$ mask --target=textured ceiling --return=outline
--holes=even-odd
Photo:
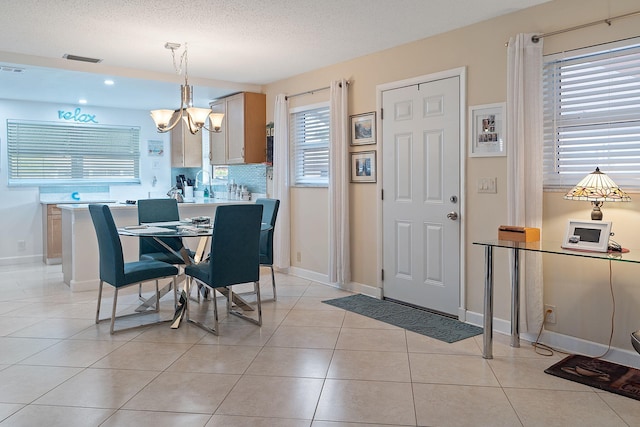
[[[209,100],[222,95],[254,87],[424,38],[541,3],[548,0],[213,0],[192,0],[179,2],[174,0],[51,0],[7,0],[2,2],[0,21],[0,65],[23,65],[25,73],[0,72],[0,98],[25,99],[75,103],[80,96],[87,96],[92,105],[121,106],[123,93],[142,94],[126,104],[136,108],[148,108],[163,101],[157,92],[171,92],[171,99],[177,98],[180,79],[174,71],[170,52],[164,48],[165,42],[189,43],[189,78],[196,87],[196,97]],[[78,63],[62,59],[64,53],[103,59],[100,64]],[[102,82],[105,76],[113,77],[117,84],[105,94]],[[51,67],[64,70],[50,74]]]

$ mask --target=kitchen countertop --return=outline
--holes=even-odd
[[[88,205],[96,203],[104,203],[109,205],[110,209],[128,209],[137,207],[137,204],[127,204],[123,202],[116,202],[112,201],[108,202],[94,201],[88,201],[84,203],[68,203],[66,201],[59,205],[60,209],[65,210],[88,210]],[[250,201],[237,200],[202,198],[204,199],[195,199],[194,202],[188,202],[178,203],[178,207],[185,206],[183,207],[198,206],[234,204],[241,204],[254,203]]]
[[[103,199],[93,200],[77,201],[66,199],[55,200],[41,200],[39,204],[46,205],[52,205],[73,204],[77,204],[82,203],[86,204],[93,203],[115,203],[118,201],[111,199]]]

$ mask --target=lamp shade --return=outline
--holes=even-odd
[[[151,116],[155,123],[158,130],[166,128],[169,124],[175,112],[174,110],[166,109],[161,109],[155,110],[150,111]]]
[[[631,199],[629,195],[618,187],[612,179],[596,168],[596,170],[585,177],[573,188],[564,196],[564,199],[571,200],[576,200],[602,202],[613,202],[630,201]]]
[[[186,109],[188,114],[193,122],[200,128],[204,125],[209,114],[211,110],[207,108],[190,107]]]
[[[215,132],[219,132],[221,128],[223,117],[224,119],[224,114],[222,113],[211,113],[209,116],[211,129]]]

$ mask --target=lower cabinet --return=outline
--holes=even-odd
[[[60,208],[53,204],[43,205],[43,261],[47,264],[60,264],[62,260],[62,227],[61,212]]]

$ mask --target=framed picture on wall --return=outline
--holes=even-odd
[[[351,152],[351,182],[358,183],[376,183],[376,151],[362,151],[360,152]]]
[[[469,157],[487,157],[506,156],[505,125],[505,119],[504,115],[505,103],[498,103],[474,106],[469,107],[469,128],[471,132],[469,150]]]
[[[376,143],[376,116],[375,112],[371,112],[350,116],[351,128],[351,145],[367,145]]]

